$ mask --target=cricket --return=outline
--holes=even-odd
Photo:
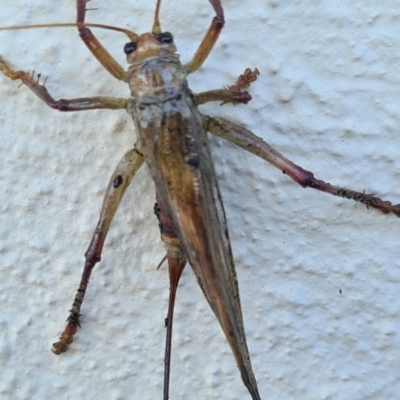
[[[25,70],[8,54],[0,54],[0,71],[8,78],[31,92],[51,108],[63,112],[72,112],[96,110],[125,110],[133,121],[136,140],[131,148],[127,149],[109,179],[97,224],[83,261],[80,281],[76,270],[76,293],[71,293],[71,305],[65,312],[65,318],[60,318],[60,334],[53,344],[51,351],[61,357],[67,357],[79,337],[86,334],[85,317],[91,310],[84,296],[90,292],[93,278],[107,256],[103,250],[108,234],[113,228],[112,222],[128,188],[135,185],[135,177],[143,167],[149,170],[155,186],[153,213],[166,254],[154,268],[169,270],[169,295],[168,308],[165,312],[165,339],[163,400],[170,398],[170,386],[174,385],[172,355],[180,350],[173,348],[174,309],[183,271],[191,268],[198,284],[227,341],[244,386],[253,400],[268,398],[260,395],[258,384],[261,378],[252,364],[253,355],[248,343],[240,295],[240,285],[235,266],[235,250],[231,248],[229,219],[226,214],[215,167],[219,160],[213,157],[209,137],[213,135],[266,162],[265,168],[275,168],[301,189],[319,191],[327,203],[332,198],[342,198],[349,208],[358,203],[364,206],[365,212],[374,213],[377,218],[386,218],[389,224],[395,224],[400,216],[400,204],[379,194],[363,189],[369,182],[360,182],[356,178],[352,187],[342,186],[339,177],[333,182],[293,161],[265,140],[234,120],[218,116],[218,109],[230,103],[238,107],[252,107],[252,88],[258,85],[263,72],[259,67],[245,64],[235,80],[199,93],[192,92],[189,77],[203,67],[224,31],[226,21],[223,2],[219,0],[204,1],[205,7],[212,7],[214,14],[191,59],[181,61],[173,32],[165,31],[160,13],[162,1],[156,0],[154,6],[154,19],[147,32],[136,32],[133,21],[131,28],[88,22],[87,14],[94,0],[76,0],[76,22],[0,28],[0,30],[49,28],[52,32],[69,27],[75,27],[82,41],[97,62],[113,77],[127,85],[131,94],[129,98],[83,93],[80,98],[59,99],[52,96],[51,77],[47,80],[31,69]],[[127,42],[121,50],[126,56],[127,65],[120,65],[96,36],[97,30],[114,30],[127,37]],[[202,105],[215,102],[215,116],[202,112]],[[338,296],[344,295],[342,288],[337,288]],[[95,351],[96,342],[86,350]]]

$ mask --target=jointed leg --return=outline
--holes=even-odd
[[[166,320],[166,339],[164,365],[164,394],[163,399],[168,400],[169,396],[169,385],[172,343],[172,332],[174,308],[177,288],[182,273],[187,261],[185,252],[181,243],[177,236],[171,220],[168,215],[160,200],[157,195],[157,202],[154,207],[154,211],[158,219],[161,236],[165,248],[167,252],[166,258],[168,262],[170,289],[168,312]]]
[[[217,15],[213,19],[211,25],[208,30],[195,54],[190,62],[185,65],[186,70],[189,74],[200,68],[212,49],[215,43],[219,36],[224,24],[224,14],[222,6],[220,0],[209,0]]]
[[[251,95],[247,92],[234,91],[226,89],[222,89],[218,90],[212,90],[195,94],[195,100],[197,105],[200,105],[209,102],[217,101],[221,102],[221,105],[226,103],[243,104],[247,104],[251,99]]]
[[[82,98],[66,100],[64,99],[56,100],[50,95],[45,86],[39,83],[40,73],[36,80],[33,75],[24,71],[16,71],[5,61],[0,56],[0,71],[12,80],[17,80],[19,79],[49,106],[60,111],[78,111],[94,109],[122,109],[126,108],[127,100],[122,98],[102,97],[98,97]]]
[[[236,91],[241,91],[241,90],[249,87],[251,83],[257,80],[257,76],[259,75],[259,71],[256,67],[253,71],[249,68],[246,68],[243,74],[241,74],[237,80],[236,84],[229,86],[229,90]]]
[[[53,344],[52,350],[56,355],[66,351],[69,344],[73,343],[73,336],[76,332],[79,325],[80,310],[92,270],[96,263],[100,261],[103,245],[113,218],[122,198],[133,177],[143,163],[143,156],[134,149],[127,151],[120,161],[111,178],[106,191],[99,220],[93,237],[88,249],[85,254],[86,261],[80,284],[67,320],[68,324],[60,337],[60,341]]]
[[[168,313],[166,321],[166,329],[167,329],[165,350],[164,367],[164,395],[163,400],[169,400],[169,386],[170,370],[171,352],[172,348],[171,344],[172,340],[172,334],[173,318],[176,294],[177,289],[180,278],[184,268],[186,264],[186,259],[177,259],[168,257],[168,261],[170,288],[169,302],[168,309]]]
[[[109,72],[116,78],[123,81],[126,81],[126,73],[122,66],[118,63],[96,38],[89,28],[83,27],[78,27],[79,32],[80,36],[88,48],[91,52],[103,66]],[[91,0],[77,0],[77,23],[84,23],[85,19],[86,10],[86,3]]]
[[[391,202],[382,200],[374,195],[347,189],[332,185],[321,180],[316,179],[313,174],[290,161],[273,148],[262,139],[243,127],[233,123],[223,118],[213,118],[208,116],[204,116],[205,124],[208,131],[229,141],[269,162],[289,176],[303,187],[309,187],[315,189],[337,196],[353,200],[364,204],[368,207],[372,207],[377,209],[384,213],[393,213],[400,218],[400,204],[394,205]]]
[[[259,72],[257,68],[252,72],[250,68],[246,68],[246,69],[242,75],[240,75],[236,83],[230,86],[226,89],[206,91],[195,95],[196,102],[198,105],[213,101],[222,101],[221,105],[226,103],[231,102],[235,104],[241,103],[246,104],[251,100],[251,95],[247,92],[241,92],[242,89],[249,87],[251,83],[255,81]]]

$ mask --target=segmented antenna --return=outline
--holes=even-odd
[[[159,35],[162,33],[161,28],[159,17],[160,6],[161,4],[161,0],[157,0],[156,8],[155,13],[154,21],[153,25],[152,32],[154,35]]]
[[[46,24],[24,25],[20,26],[0,27],[0,31],[11,30],[33,29],[38,28],[51,28],[74,27],[90,27],[106,29],[121,32],[128,36],[129,39],[133,42],[137,42],[138,38],[137,34],[129,30],[102,24],[90,23],[55,23],[53,24]]]

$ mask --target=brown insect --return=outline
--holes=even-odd
[[[114,186],[117,186],[118,188],[118,181],[119,183],[118,174],[113,181]],[[361,196],[361,198],[365,200],[366,198],[365,196]],[[380,204],[375,204],[381,207],[382,205],[378,202]],[[396,207],[394,210],[397,212],[396,210],[398,209]],[[370,199],[371,198],[367,198],[369,202]],[[354,195],[352,194],[351,194],[352,196]],[[385,204],[384,205],[385,207]]]

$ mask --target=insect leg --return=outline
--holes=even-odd
[[[49,106],[60,111],[77,111],[95,109],[122,109],[127,107],[127,100],[122,98],[102,97],[79,98],[67,100],[64,99],[56,100],[50,95],[45,86],[39,83],[40,73],[35,80],[34,75],[24,71],[16,71],[5,61],[0,56],[0,70],[5,75],[12,80],[16,80],[20,79],[21,81]]]
[[[209,0],[216,13],[208,30],[196,52],[191,61],[185,65],[185,68],[188,73],[191,73],[200,68],[203,63],[212,49],[215,43],[219,36],[224,24],[224,14],[222,6],[220,0]]]
[[[169,387],[170,373],[171,351],[172,347],[171,344],[172,338],[173,316],[175,303],[176,293],[179,281],[184,268],[186,264],[186,259],[179,259],[168,257],[169,278],[170,284],[170,292],[169,299],[168,312],[166,322],[166,327],[167,331],[166,336],[165,355],[164,362],[164,392],[163,396],[164,400],[169,400]]]
[[[259,73],[257,68],[252,71],[250,68],[246,68],[243,74],[241,74],[234,85],[228,86],[228,88],[219,90],[213,90],[199,93],[195,95],[195,100],[198,105],[213,101],[222,101],[221,105],[226,103],[231,102],[235,104],[241,103],[246,104],[252,99],[248,92],[241,92],[241,90],[250,86],[250,84],[256,80]]]
[[[400,218],[400,204],[394,205],[389,201],[382,200],[372,194],[368,194],[332,185],[321,180],[315,178],[312,172],[305,170],[286,158],[262,139],[243,127],[223,118],[213,118],[208,116],[204,116],[206,130],[229,141],[269,162],[286,174],[303,187],[309,187],[315,189],[337,196],[353,200],[364,204],[368,207],[375,208],[386,214],[391,212]]]
[[[181,243],[176,234],[171,220],[168,216],[167,213],[160,200],[157,195],[157,202],[154,207],[154,211],[158,219],[161,237],[167,252],[167,256],[169,272],[170,290],[168,310],[166,321],[166,339],[164,365],[164,392],[163,396],[164,400],[169,399],[169,391],[170,369],[172,345],[171,346],[172,338],[173,316],[177,288],[182,273],[187,261],[185,252]]]
[[[215,101],[219,101],[223,104],[230,102],[236,104],[242,103],[243,104],[247,104],[251,99],[251,95],[247,92],[236,91],[225,89],[218,90],[212,90],[195,94],[195,100],[197,105],[200,105],[209,102]]]
[[[237,80],[236,84],[229,86],[229,89],[233,91],[240,91],[241,89],[248,88],[252,82],[256,81],[259,74],[259,72],[257,68],[256,67],[253,71],[249,68],[246,68],[243,74],[241,74]]]
[[[88,27],[78,27],[79,34],[85,44],[91,52],[108,72],[109,72],[116,78],[123,81],[126,81],[126,72],[104,47],[98,40]],[[84,23],[85,19],[86,10],[86,3],[91,0],[77,0],[76,4],[77,6],[77,23]]]
[[[106,191],[98,223],[93,237],[85,255],[86,260],[80,284],[67,320],[67,326],[60,337],[60,341],[53,344],[53,353],[58,354],[66,351],[69,344],[73,343],[73,336],[76,332],[79,325],[80,310],[92,270],[96,263],[100,261],[103,245],[113,218],[122,198],[133,177],[143,163],[144,157],[134,149],[130,149],[123,157],[117,166],[111,178]]]

